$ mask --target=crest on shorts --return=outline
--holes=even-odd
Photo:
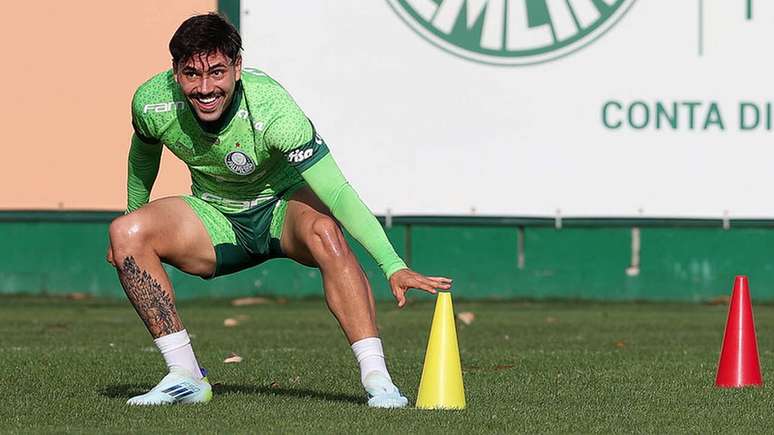
[[[225,156],[225,165],[235,174],[245,176],[253,173],[256,167],[255,163],[251,160],[249,156],[243,152],[239,151],[232,151]]]

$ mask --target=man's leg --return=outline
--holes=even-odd
[[[163,261],[189,273],[205,277],[213,275],[215,268],[215,254],[207,231],[190,206],[182,198],[166,198],[151,203],[134,212],[116,219],[110,226],[110,246],[107,259],[117,268],[120,281],[129,299],[154,339],[170,370],[171,384],[182,386],[174,391],[139,396],[130,400],[131,404],[152,404],[207,399],[211,396],[208,383],[198,384],[203,376],[194,355],[188,335],[183,326],[175,306],[175,295],[169,278],[162,265]],[[184,383],[188,375],[194,382]]]
[[[378,336],[374,300],[370,285],[356,257],[349,247],[340,228],[327,209],[307,186],[296,191],[288,203],[281,239],[281,248],[288,257],[306,265],[319,268],[321,272],[327,305],[337,319],[353,350],[360,366],[362,383],[372,397],[368,403],[373,406],[396,407],[405,406],[407,402],[393,385],[385,364],[381,341]]]
[[[374,302],[370,286],[356,258],[347,243],[336,221],[330,217],[329,212],[309,188],[305,187],[296,191],[288,203],[281,239],[281,248],[288,257],[305,265],[319,268],[322,274],[326,303],[339,322],[345,335],[351,344],[364,338],[378,336],[376,325]]]

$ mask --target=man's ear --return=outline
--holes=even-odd
[[[175,81],[179,84],[178,75],[178,66],[175,64],[173,64],[173,76]]]
[[[234,62],[235,72],[235,80],[240,80],[241,78],[242,59],[241,55],[238,55]]]

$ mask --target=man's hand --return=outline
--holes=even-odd
[[[406,303],[405,293],[411,288],[420,289],[432,294],[437,294],[437,289],[446,290],[451,289],[452,280],[445,277],[428,277],[408,269],[401,269],[391,275],[389,280],[392,292],[398,303],[398,307],[402,308]]]

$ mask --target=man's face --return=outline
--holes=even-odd
[[[212,54],[203,54],[195,55],[186,62],[179,65],[175,68],[175,77],[183,92],[185,94],[199,119],[206,122],[217,121],[232,101],[236,83],[241,77],[241,56],[233,62],[219,51]]]

